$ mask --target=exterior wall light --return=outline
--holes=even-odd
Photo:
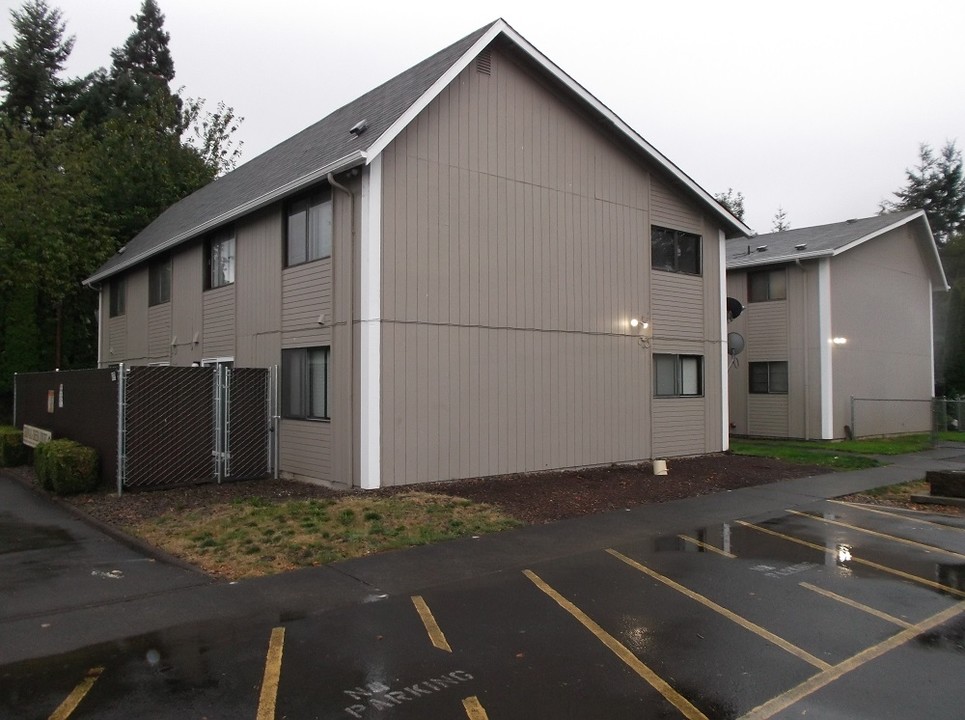
[[[635,328],[641,327],[645,330],[649,328],[649,322],[645,320],[635,317],[630,319],[630,327]]]
[[[832,338],[831,342],[835,345],[843,345],[848,342],[847,338],[839,336]]]

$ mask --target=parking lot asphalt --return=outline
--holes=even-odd
[[[961,718],[965,689],[965,518],[845,505],[827,498],[921,476],[925,468],[965,468],[965,448],[957,446],[894,459],[890,467],[791,481],[388,554],[236,584],[212,583],[196,573],[151,559],[94,531],[56,507],[22,498],[6,479],[0,482],[0,528],[22,524],[28,532],[0,531],[0,718],[130,717],[446,718],[887,717]],[[114,579],[93,573],[128,569],[139,568]],[[56,597],[43,600],[46,574]]]

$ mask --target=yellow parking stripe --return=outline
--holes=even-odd
[[[848,562],[860,564],[898,577],[961,597],[965,597],[965,591],[939,583],[867,560],[853,556]],[[812,548],[826,554],[835,554],[835,549],[825,547],[759,526],[745,521],[737,520],[737,524],[798,544]]]
[[[95,667],[88,671],[85,678],[78,684],[56,710],[49,716],[49,720],[66,720],[74,711],[93,686],[102,673],[104,669],[103,667]]]
[[[733,554],[706,543],[700,541],[692,537],[680,534],[678,537],[686,542],[688,542],[708,551],[712,552],[731,559],[736,558],[736,555]]]
[[[423,623],[431,641],[434,647],[451,653],[452,651],[443,633],[432,614],[422,596],[412,596],[411,599]]]
[[[854,503],[836,500],[827,500],[829,502],[867,512],[904,520],[920,524],[925,524],[934,526],[945,530],[949,530],[957,532],[965,532],[965,528],[959,527],[922,519],[906,513],[891,512],[870,507],[864,504]],[[913,513],[925,514],[923,511],[907,511]]]
[[[613,549],[607,549],[606,552],[632,567],[725,617],[735,623],[817,668],[824,670],[830,668],[830,664],[816,657],[765,629],[708,599],[626,556]]]
[[[965,554],[963,554],[936,546],[922,543],[901,537],[875,531],[839,521],[826,518],[816,515],[793,510],[785,510],[789,513],[821,522],[838,526],[873,536],[907,545],[928,551],[934,551],[943,553],[965,559]]]
[[[900,619],[859,602],[806,582],[800,582],[799,585],[804,588],[810,590],[826,597],[864,612],[896,625],[907,628],[912,627],[912,623]]]
[[[280,673],[283,654],[285,627],[275,627],[271,633],[257,713],[256,720],[273,720],[275,716],[275,710],[277,694],[280,678]]]
[[[464,698],[462,702],[468,718],[471,720],[488,720],[488,715],[476,696],[469,696],[471,697]]]
[[[533,582],[538,588],[552,599],[578,621],[629,667],[679,710],[683,716],[689,720],[707,720],[706,716],[640,660],[627,648],[568,600],[561,595],[530,570],[524,570],[523,574]]]
[[[965,610],[965,602],[960,602],[922,622],[905,629],[888,639],[857,654],[826,671],[821,672],[788,691],[779,695],[745,714],[740,720],[767,720],[848,673],[900,646],[912,639],[954,618]]]

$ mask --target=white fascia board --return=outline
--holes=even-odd
[[[719,288],[720,311],[721,350],[721,406],[722,428],[722,450],[727,451],[729,447],[730,417],[729,412],[729,367],[727,317],[726,258],[725,233],[719,229]]]
[[[382,159],[380,155],[373,158],[363,172],[361,198],[360,275],[360,425],[360,456],[359,460],[360,482],[361,489],[378,489],[381,485],[381,304]]]
[[[818,340],[819,348],[821,439],[834,439],[833,419],[833,388],[832,339],[831,276],[830,258],[825,258],[818,263]]]
[[[214,217],[151,248],[129,258],[107,271],[95,274],[83,281],[83,285],[90,285],[112,276],[179,245],[184,242],[215,228],[251,213],[324,178],[330,173],[340,172],[365,163],[367,154],[363,151],[356,151],[351,154],[337,160],[219,215]]]
[[[934,289],[932,283],[929,281],[928,307],[929,313],[929,366],[931,374],[930,379],[931,396],[935,397],[935,353],[934,330],[934,306],[933,293]]]
[[[904,225],[916,222],[920,224],[923,231],[920,242],[924,245],[923,250],[927,258],[932,264],[932,278],[944,291],[949,289],[934,237],[931,231],[926,214],[922,209],[910,215],[901,219],[886,227],[863,236],[851,242],[834,249],[833,255],[836,256]]]
[[[798,260],[811,260],[829,257],[833,256],[833,252],[829,250],[817,250],[808,252],[796,252],[792,255],[787,254],[783,255],[773,255],[769,257],[762,257],[751,260],[744,261],[740,259],[732,259],[727,262],[727,269],[732,270],[793,263]]]
[[[600,115],[659,165],[700,198],[714,214],[728,226],[745,235],[753,235],[754,231],[727,211],[715,199],[607,107],[538,50],[503,20],[499,19],[388,129],[379,138],[369,149],[370,158],[378,155],[430,104],[471,62],[475,57],[499,35],[503,34],[528,55],[535,62]]]

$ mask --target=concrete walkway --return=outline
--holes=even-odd
[[[365,602],[387,595],[410,594],[495,573],[514,571],[545,561],[742,518],[749,519],[880,486],[922,478],[928,469],[965,469],[965,444],[950,443],[922,453],[887,458],[888,466],[804,478],[524,528],[495,535],[460,540],[350,560],[331,565],[235,583],[214,583],[206,576],[108,536],[62,506],[26,488],[11,476],[0,473],[0,634],[0,665],[51,655],[178,626],[246,621],[276,623]]]

